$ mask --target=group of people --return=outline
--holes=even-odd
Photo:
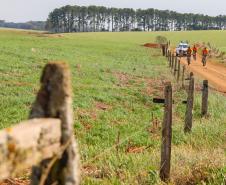
[[[196,60],[197,52],[198,51],[196,46],[194,44],[193,48],[189,47],[188,46],[187,55],[187,61],[189,66],[191,62],[191,57],[193,54],[193,59]],[[202,60],[203,66],[206,66],[206,60],[208,55],[208,51],[206,47],[202,50]]]

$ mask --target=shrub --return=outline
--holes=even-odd
[[[167,44],[167,38],[163,36],[157,36],[156,39],[156,43],[161,44]]]

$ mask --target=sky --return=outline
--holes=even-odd
[[[162,10],[166,10],[167,9],[177,11],[183,13],[200,13],[209,15],[213,16],[217,15],[222,14],[226,15],[226,0],[0,0],[0,20],[3,20],[17,22],[24,22],[32,20],[37,22],[38,20],[43,21],[47,19],[49,12],[56,8],[66,5],[100,5],[109,7],[126,8],[132,8],[136,9],[141,8],[145,9],[148,8],[154,8]]]

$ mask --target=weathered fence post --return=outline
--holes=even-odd
[[[59,118],[61,121],[61,133],[62,131],[61,140],[61,146],[66,148],[62,152],[62,156],[58,156],[55,160],[51,159],[43,161],[37,166],[34,166],[32,170],[31,183],[33,185],[47,185],[51,184],[68,185],[78,185],[80,182],[79,157],[77,149],[77,145],[74,138],[73,123],[72,97],[71,80],[69,68],[66,64],[62,63],[53,62],[46,65],[43,72],[41,79],[41,87],[39,91],[36,99],[34,103],[30,114],[30,118]]]
[[[202,109],[201,113],[203,117],[207,115],[208,111],[208,80],[204,80],[203,82],[202,97]]]
[[[168,60],[171,64],[171,53],[172,52],[168,51]]]
[[[173,71],[174,66],[174,62],[173,55],[170,56],[172,57],[171,64],[171,71]]]
[[[185,88],[184,82],[185,80],[185,67],[186,69],[185,65],[183,65],[182,74],[182,88]]]
[[[185,122],[184,131],[185,133],[190,132],[191,132],[192,126],[193,112],[192,114],[193,109],[194,93],[194,81],[193,72],[190,76],[190,79],[188,91],[187,105],[186,109]]]
[[[169,54],[169,67],[171,67],[172,62],[171,55],[171,51]]]
[[[166,45],[164,44],[161,45],[162,49],[162,55],[165,56],[166,54],[165,50],[166,52]]]
[[[165,103],[164,118],[162,128],[162,136],[161,155],[161,161],[160,176],[161,180],[166,182],[169,180],[170,176],[170,170],[171,152],[171,148],[172,130],[172,87],[170,82],[166,83],[164,92],[165,96],[164,105]]]
[[[180,69],[181,71],[180,66],[180,60],[178,60],[178,64],[177,73],[177,83],[179,83],[180,77]]]
[[[166,55],[165,55],[167,59],[168,55],[168,45],[167,47],[166,45],[165,50]]]
[[[176,76],[177,69],[177,65],[178,61],[176,56],[175,58],[174,71],[174,76]]]

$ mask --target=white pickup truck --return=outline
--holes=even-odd
[[[189,46],[189,44],[184,42],[181,42],[176,49],[176,56],[186,56],[187,55],[187,51]]]

